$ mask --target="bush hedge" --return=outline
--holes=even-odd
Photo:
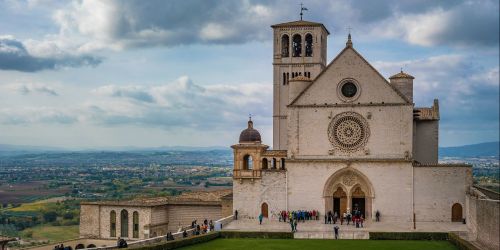
[[[221,237],[224,238],[254,238],[275,239],[292,239],[294,238],[293,233],[289,232],[252,232],[246,231],[248,232],[240,231],[221,231]]]
[[[457,235],[453,233],[449,233],[449,235],[448,237],[450,242],[458,248],[458,249],[463,250],[480,250],[480,249],[476,247],[469,242],[461,238]]]
[[[370,232],[369,235],[369,239],[372,240],[448,240],[448,233],[436,232]]]
[[[134,247],[129,247],[135,250],[160,250],[175,249],[191,245],[196,244],[207,242],[215,239],[221,236],[219,232],[211,232],[211,233],[195,236],[183,239],[173,240],[174,241],[163,242],[155,244],[150,245],[142,246],[136,248]]]

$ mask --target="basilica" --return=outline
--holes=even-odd
[[[234,152],[233,207],[244,218],[257,218],[260,214],[271,219],[281,211],[314,210],[321,213],[336,212],[340,214],[359,209],[367,220],[373,220],[377,211],[383,216],[385,221],[402,222],[440,222],[463,221],[465,217],[466,193],[472,184],[472,170],[470,165],[460,164],[438,164],[439,121],[440,117],[439,104],[437,99],[427,107],[416,107],[413,101],[413,88],[415,77],[402,70],[386,79],[357,51],[349,33],[345,46],[332,61],[327,63],[327,40],[330,33],[323,24],[301,20],[273,25],[273,140],[272,149],[261,140],[258,125],[249,120],[247,128],[241,132],[238,143],[232,146]]]

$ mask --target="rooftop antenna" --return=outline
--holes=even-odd
[[[299,5],[301,6],[300,17],[301,22],[303,19],[303,11],[308,11],[308,9],[302,5],[304,4],[302,3]]]

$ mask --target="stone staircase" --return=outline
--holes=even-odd
[[[324,232],[318,231],[299,231],[295,233],[294,234],[294,238],[297,239],[335,239],[333,231],[328,231]],[[342,230],[339,234],[339,239],[369,239],[369,233],[368,231],[346,230]]]

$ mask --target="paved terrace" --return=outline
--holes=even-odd
[[[339,223],[335,224],[340,227],[340,238],[347,239],[368,239],[370,232],[409,232],[413,231],[418,232],[454,232],[465,238],[467,233],[466,225],[459,222],[416,222],[416,230],[413,229],[413,222],[398,223],[392,222],[365,222],[363,228],[357,228],[351,224],[349,225],[345,224],[341,225]],[[291,231],[290,224],[274,220],[264,219],[262,225],[259,225],[258,220],[240,219],[233,221],[223,228],[224,230],[245,231]],[[297,238],[334,238],[333,230],[334,224],[324,224],[324,220],[313,220],[311,221],[299,222],[297,226],[297,231],[294,236]]]

